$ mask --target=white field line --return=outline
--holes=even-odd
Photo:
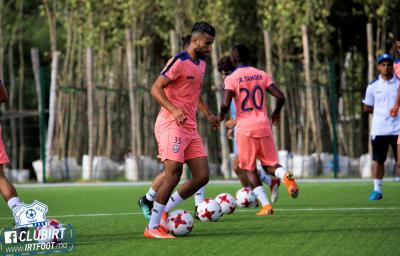
[[[385,211],[400,210],[400,207],[382,207],[378,208],[368,207],[362,207],[358,208],[310,208],[278,209],[274,209],[274,211],[288,212],[303,211],[359,211]],[[53,218],[64,218],[87,217],[101,217],[118,216],[139,215],[143,214],[140,212],[127,212],[123,213],[103,213],[81,214],[58,215],[49,216],[46,217]],[[259,211],[259,209],[249,209],[243,210],[239,209],[234,212],[252,212]],[[14,219],[10,217],[4,218],[3,216],[0,220]]]
[[[39,188],[62,187],[119,187],[117,186],[124,187],[128,187],[147,186],[151,185],[151,181],[139,181],[133,182],[128,181],[124,182],[91,182],[83,183],[75,182],[67,183],[63,182],[57,183],[49,183],[43,184],[39,183],[17,184],[13,184],[18,188]],[[330,179],[332,178],[326,179],[323,178],[319,179],[296,179],[297,182],[301,184],[302,183],[361,183],[372,182],[372,179],[360,179],[362,178],[354,179]],[[228,184],[239,184],[239,180],[210,180],[209,184],[221,185]],[[383,181],[386,182],[394,182],[392,178],[384,178]]]

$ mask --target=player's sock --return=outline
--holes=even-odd
[[[266,174],[263,170],[258,170],[258,175],[261,181],[269,186],[271,185],[272,180],[270,176]]]
[[[19,198],[20,197],[13,197],[7,201],[7,203],[9,207],[11,210],[12,212],[14,208],[18,206],[21,202]]]
[[[279,178],[281,180],[283,180],[283,178],[286,174],[287,172],[285,168],[281,167],[280,167],[276,169],[275,172],[275,176]]]
[[[154,199],[156,195],[156,192],[151,186],[146,194],[146,196],[145,196],[148,201],[154,201]]]
[[[183,198],[179,195],[177,191],[173,193],[168,201],[168,202],[164,210],[164,211],[169,212],[169,210],[173,208],[179,204],[179,203],[183,201]]]
[[[263,206],[264,206],[271,203],[269,201],[264,190],[263,186],[259,186],[253,189],[254,194],[255,194],[262,205]]]
[[[153,229],[159,225],[161,221],[161,218],[165,208],[165,205],[160,204],[155,201],[153,207],[152,212],[149,223],[148,225],[149,229]]]
[[[382,188],[382,179],[373,179],[374,185],[374,191],[376,191],[380,193],[382,193],[381,186]]]
[[[197,206],[201,203],[203,202],[205,193],[205,188],[204,186],[202,187],[196,192],[194,198],[195,196],[195,206]]]

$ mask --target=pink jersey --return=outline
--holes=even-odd
[[[393,66],[394,70],[395,73],[398,79],[400,79],[400,59],[396,59]]]
[[[267,73],[261,70],[248,66],[241,66],[225,78],[225,88],[234,92],[234,101],[236,109],[236,119],[237,123],[236,128],[237,133],[252,137],[265,137],[271,135],[271,130],[267,113],[266,102],[265,104],[266,95],[265,91],[273,82]]]
[[[196,64],[190,57],[186,51],[184,51],[174,56],[176,57],[170,59],[161,74],[172,81],[164,90],[165,93],[169,101],[175,106],[183,109],[187,115],[187,119],[183,125],[177,126],[176,122],[171,112],[162,107],[158,115],[156,122],[156,132],[162,131],[169,128],[175,128],[182,129],[187,133],[197,132],[196,113],[197,109],[206,67],[206,63],[201,60]]]

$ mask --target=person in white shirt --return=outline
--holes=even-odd
[[[377,59],[377,68],[379,73],[379,77],[368,85],[363,103],[364,111],[373,115],[372,118],[371,139],[373,155],[373,170],[374,190],[370,195],[369,200],[382,200],[382,181],[384,174],[384,163],[386,159],[389,146],[392,148],[393,154],[397,161],[397,138],[400,133],[400,116],[392,117],[390,114],[392,107],[395,105],[397,93],[399,85],[399,81],[394,74],[393,69],[394,57],[388,54],[382,54]],[[398,169],[396,173],[400,173]]]

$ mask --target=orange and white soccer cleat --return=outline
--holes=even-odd
[[[171,239],[176,237],[172,235],[171,235],[166,232],[164,232],[158,225],[157,227],[153,229],[148,229],[150,228],[146,227],[144,233],[144,237],[148,238],[165,239]]]
[[[267,204],[265,205],[261,208],[260,212],[256,213],[256,215],[261,216],[265,216],[274,214],[273,213],[273,209],[271,204]]]
[[[292,173],[287,173],[283,178],[283,182],[287,188],[289,195],[293,198],[297,198],[299,194],[299,189],[295,180]]]

